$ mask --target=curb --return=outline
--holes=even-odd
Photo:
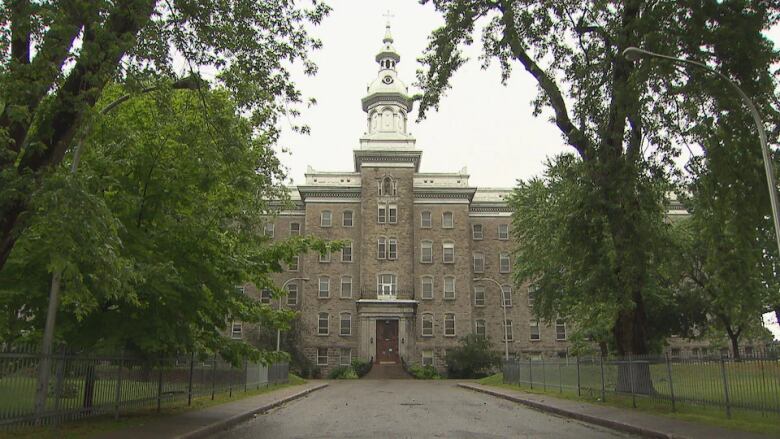
[[[619,431],[638,435],[649,438],[670,439],[680,439],[684,437],[676,435],[621,422],[585,414],[556,407],[554,407],[535,401],[516,396],[503,393],[465,383],[457,383],[459,387],[486,394],[522,404],[541,411],[548,412],[562,416],[605,427]]]
[[[226,419],[217,421],[211,424],[190,432],[177,436],[178,439],[197,439],[209,437],[215,433],[222,431],[252,418],[257,414],[263,413],[290,401],[303,397],[315,391],[327,387],[328,383],[323,383],[301,391],[281,399],[266,404],[231,417]]]

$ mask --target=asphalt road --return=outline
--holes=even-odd
[[[223,439],[264,438],[476,438],[625,438],[633,436],[529,409],[512,402],[456,387],[454,382],[446,381],[384,380],[330,381],[330,386],[298,400],[293,401],[223,433],[215,437]]]

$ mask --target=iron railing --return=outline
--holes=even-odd
[[[228,393],[251,390],[288,381],[288,363],[265,365],[246,361],[237,367],[215,356],[206,357],[195,355],[169,358],[143,359],[121,355],[111,356],[57,353],[51,356],[51,376],[45,402],[36,408],[36,391],[38,384],[38,369],[42,355],[33,349],[15,348],[0,349],[0,430],[30,425],[51,425],[65,421],[100,415],[112,414],[116,417],[125,412],[138,409],[160,409],[164,406],[191,405],[193,398]]]
[[[746,355],[739,359],[723,356],[686,357],[652,356],[631,356],[619,358],[592,357],[544,358],[512,359],[503,364],[503,382],[546,391],[568,392],[605,401],[610,398],[630,398],[632,406],[636,407],[638,398],[668,405],[674,412],[681,404],[722,409],[729,418],[733,409],[760,412],[765,414],[780,413],[780,360],[774,355],[756,354]]]

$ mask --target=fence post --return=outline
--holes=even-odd
[[[64,371],[66,359],[64,347],[60,347],[59,352],[60,357],[56,364],[56,373],[54,394],[55,404],[54,408],[56,416],[54,420],[55,424],[59,424],[62,419],[60,415],[60,409],[64,376]]]
[[[720,362],[721,370],[724,389],[725,402],[726,406],[726,413],[728,418],[731,418],[731,412],[729,396],[729,391],[727,377],[725,369],[725,365],[723,356],[721,353]]]
[[[195,355],[194,350],[191,354],[191,358],[189,371],[188,384],[188,406],[191,406],[192,398],[193,372],[194,374],[194,359]]]
[[[560,358],[558,359],[559,385],[559,393],[562,393],[563,389],[562,382],[562,363]]]
[[[630,385],[630,389],[632,397],[632,407],[636,409],[636,399],[634,389],[633,367],[632,360],[632,355],[629,351],[628,358],[629,377]]]
[[[543,390],[546,391],[546,377],[545,368],[544,357],[542,353],[541,360],[542,378]]]
[[[530,388],[533,389],[533,380],[532,363],[532,359],[533,358],[529,357],[529,374]]]
[[[157,403],[157,412],[159,413],[161,410],[161,405],[162,383],[162,361],[158,361],[158,382]]]
[[[217,365],[216,358],[216,353],[215,353],[213,358],[212,365],[212,383],[211,396],[211,400],[214,400],[215,392],[216,372]]]
[[[580,365],[580,360],[578,355],[576,358],[576,368],[577,388],[577,395],[581,397],[581,386]]]
[[[672,407],[672,411],[675,412],[676,408],[674,390],[672,377],[671,366],[670,361],[669,354],[667,351],[666,356],[666,360],[667,372],[669,383],[671,399]]]
[[[602,402],[605,402],[605,384],[604,363],[604,357],[602,354],[600,357],[600,366],[601,386],[601,390]]]
[[[248,358],[245,358],[245,364],[243,377],[244,381],[244,392],[247,392],[248,380]]]
[[[121,399],[121,386],[122,370],[124,362],[124,356],[121,352],[117,370],[116,384],[115,389],[115,408],[114,419],[118,421]]]

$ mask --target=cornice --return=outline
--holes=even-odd
[[[471,201],[477,189],[475,188],[455,188],[433,187],[418,187],[413,189],[414,199],[417,200],[440,199],[448,200],[457,199],[461,199]]]
[[[349,200],[360,199],[361,191],[361,187],[319,186],[298,186],[299,192],[303,201],[307,201],[312,198],[345,199]]]
[[[356,170],[360,170],[362,163],[406,163],[413,164],[415,172],[419,172],[419,168],[422,151],[418,150],[380,150],[363,149],[359,150],[354,150],[354,162]]]

